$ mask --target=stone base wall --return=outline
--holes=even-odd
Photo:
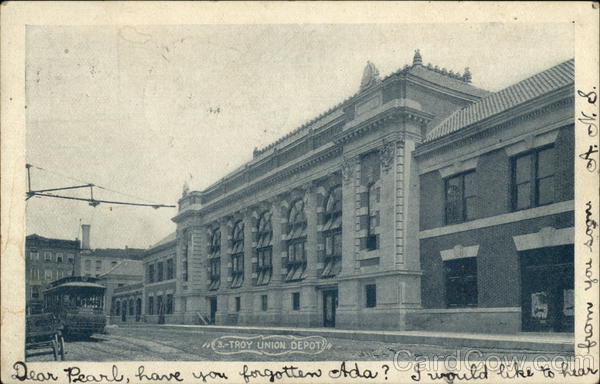
[[[456,309],[422,310],[408,313],[406,317],[406,322],[407,330],[416,330],[450,332],[481,333],[492,333],[513,334],[521,331],[521,312],[519,307],[508,307],[504,308],[490,308]]]

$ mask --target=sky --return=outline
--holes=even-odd
[[[412,62],[415,49],[420,49],[424,64],[430,63],[462,73],[469,66],[475,87],[496,91],[574,56],[572,24],[487,23],[469,24],[222,25],[148,26],[27,26],[26,71],[26,157],[31,169],[32,190],[92,183],[106,189],[94,189],[94,198],[176,205],[185,181],[194,190],[202,190],[252,158],[252,150],[269,144],[355,93],[359,88],[362,72],[367,60],[374,63],[383,77]],[[149,247],[176,230],[172,219],[177,209],[100,205],[94,208],[83,202],[36,197],[27,201],[27,233],[66,239],[81,238],[80,224],[91,224],[91,248]],[[88,190],[62,192],[70,196],[89,197]]]

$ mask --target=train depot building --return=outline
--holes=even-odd
[[[176,233],[144,253],[144,286],[129,291],[122,286],[120,296],[141,299],[142,321],[170,323],[320,327],[355,329],[432,330],[505,333],[528,331],[573,332],[573,225],[574,203],[573,60],[566,61],[494,93],[473,86],[468,68],[462,75],[426,64],[417,50],[412,63],[382,79],[373,63],[366,64],[358,93],[275,142],[254,152],[253,159],[203,191],[184,190],[175,218]]]

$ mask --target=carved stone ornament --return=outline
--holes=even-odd
[[[352,159],[344,158],[341,169],[342,171],[342,175],[344,179],[344,181],[348,182],[351,178],[353,173],[354,163]]]
[[[381,160],[381,164],[383,171],[387,173],[391,168],[393,164],[394,160],[395,148],[395,142],[387,142],[383,144],[380,155]]]
[[[360,89],[361,91],[372,86],[372,85],[376,84],[381,81],[379,76],[379,72],[375,65],[368,60],[364,69]]]

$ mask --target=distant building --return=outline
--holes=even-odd
[[[82,239],[81,250],[75,266],[75,275],[98,277],[108,272],[116,267],[120,261],[127,260],[140,260],[144,249],[131,248],[125,247],[124,249],[106,248],[91,249],[90,244],[91,235],[90,237],[91,226],[83,224],[82,227]]]
[[[115,310],[112,308],[114,291],[118,288],[133,284],[142,283],[143,281],[143,265],[141,260],[122,259],[118,261],[114,267],[108,271],[99,275],[98,278],[98,283],[103,285],[106,287],[104,308],[106,314],[112,314]]]
[[[36,234],[33,234],[26,237],[25,248],[25,262],[26,302],[28,307],[41,305],[42,294],[44,290],[50,282],[73,274],[75,265],[75,260],[80,250],[80,244],[79,240],[68,240],[42,237]]]
[[[115,323],[126,322],[137,322],[141,320],[150,323],[167,323],[182,322],[182,317],[176,318],[174,311],[175,302],[174,298],[177,287],[176,254],[176,235],[173,233],[157,243],[144,252],[142,261],[136,261],[143,270],[143,283],[135,283],[115,288],[111,299],[112,301],[111,322]]]

